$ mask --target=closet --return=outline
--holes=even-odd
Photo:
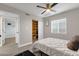
[[[34,20],[32,20],[32,42],[34,42],[38,40],[38,21]]]

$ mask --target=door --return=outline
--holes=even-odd
[[[16,35],[16,42],[18,45],[19,47],[20,43],[19,45],[20,33],[20,18],[18,18],[20,17],[16,18],[16,30],[15,35],[16,33],[15,37]]]
[[[5,43],[5,19],[2,17],[0,17],[0,46],[3,46]]]
[[[43,39],[43,23],[44,22],[40,21],[38,23],[38,36],[39,34],[38,39]]]

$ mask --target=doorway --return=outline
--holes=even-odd
[[[1,22],[0,23],[1,24],[0,29],[1,27],[0,32],[0,36],[1,34],[0,41],[0,46],[4,46],[8,44],[8,45],[12,44],[10,45],[18,43],[16,44],[19,45],[19,18],[15,17],[7,17],[1,16],[0,19]]]
[[[38,21],[36,20],[32,20],[32,42],[34,42],[38,40]]]
[[[16,23],[16,18],[5,18],[5,44],[3,45],[12,44],[16,44],[17,43],[16,40],[16,25],[17,21]]]

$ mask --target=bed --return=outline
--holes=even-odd
[[[68,40],[61,39],[53,38],[47,38],[40,40],[36,41],[33,45],[33,52],[35,52],[39,50],[50,56],[79,56],[79,51],[75,52],[77,51],[73,51],[67,48],[67,46]]]

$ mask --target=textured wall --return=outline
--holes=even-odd
[[[1,4],[0,5],[0,10],[6,11],[18,14],[20,17],[20,38],[19,42],[20,40],[20,45],[26,44],[30,42],[32,42],[32,19],[37,19],[35,20],[41,21],[42,19],[38,17],[32,15],[30,16],[25,15],[25,12],[19,10],[5,5]]]
[[[59,14],[49,17],[44,18],[43,22],[44,22],[44,36],[45,38],[48,37],[60,38],[65,39],[70,39],[74,36],[77,35],[79,35],[79,9],[75,9],[67,12],[64,12],[60,14]],[[67,34],[57,34],[51,33],[50,27],[51,23],[51,20],[63,19],[61,18],[66,18],[67,20]],[[50,24],[47,26],[45,25],[46,23],[47,22]]]

